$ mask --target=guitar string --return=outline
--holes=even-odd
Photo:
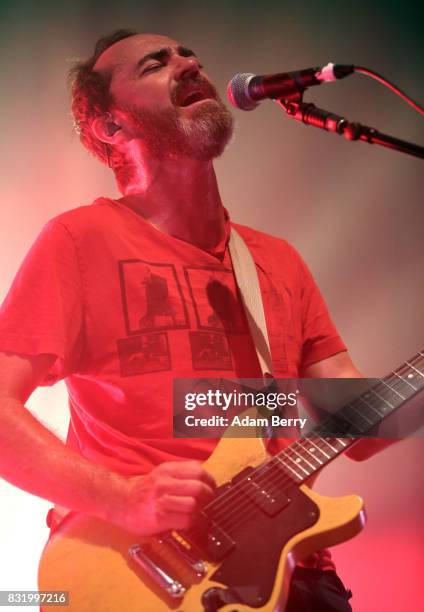
[[[301,483],[308,478],[315,472],[319,470],[324,465],[315,466],[312,472],[309,475],[307,470],[303,470],[308,475],[299,477],[295,469],[291,470],[297,475],[298,481],[292,477],[287,473],[280,470],[277,474],[277,480],[272,473],[272,468],[276,465],[275,461],[281,453],[291,460],[298,471],[302,471],[302,466],[299,465],[300,462],[295,460],[299,455],[297,448],[304,452],[305,450],[298,441],[292,444],[272,458],[265,464],[254,471],[255,480],[262,478],[261,485],[262,487],[276,484],[281,487],[283,483],[291,486]],[[230,498],[234,498],[239,494],[241,487],[247,483],[249,476],[254,474],[250,474],[230,488],[232,489],[225,491],[202,509],[206,510],[214,506],[217,511],[213,519],[218,523],[219,516],[219,512],[218,508],[225,503],[226,509],[225,518],[228,519],[228,502]],[[399,372],[403,370],[406,372],[411,369],[410,364],[421,365],[413,362],[421,359],[424,355],[420,353],[409,361],[404,363],[398,370]],[[406,380],[400,379],[402,383],[411,386],[415,390],[417,389]],[[324,438],[318,436],[317,440],[322,443],[328,445]],[[323,451],[325,447],[322,448],[318,445],[319,450],[326,456],[325,464],[329,460]],[[301,454],[300,456],[302,462],[308,463]],[[337,449],[336,454],[340,453],[344,448]],[[418,370],[418,372],[424,379],[424,374]],[[240,513],[240,504],[237,508],[237,513]],[[369,406],[375,413],[376,409],[371,406]],[[384,416],[377,412],[380,418]],[[282,464],[291,469],[288,464]],[[278,478],[282,483],[277,483]],[[396,378],[394,382],[400,382]],[[244,506],[250,506],[247,502]],[[337,455],[334,455],[330,458],[333,458]],[[387,404],[387,401],[382,398]],[[390,387],[392,390],[397,391]],[[314,458],[317,459],[315,454]],[[395,372],[393,373],[397,376]],[[380,382],[384,380],[383,378]]]
[[[240,527],[240,525],[251,519],[260,507],[252,504],[251,500],[245,498],[244,501],[247,503],[240,504],[240,502],[235,510],[231,515],[228,511],[228,507],[223,521],[222,518],[219,523],[219,527],[229,530],[235,526]],[[281,490],[285,490],[282,485],[289,482],[290,488],[294,486],[300,486],[309,476],[303,477],[298,483],[292,478],[284,478],[284,474],[277,472],[277,478],[272,473],[272,467],[267,470],[270,474],[270,478],[268,479],[271,485],[265,485],[266,475],[262,482],[260,483],[262,487],[268,486],[268,491],[266,492],[270,495],[278,495]],[[335,458],[344,448],[337,450],[330,459]],[[331,446],[326,439],[321,439],[326,445]],[[240,512],[246,509],[250,512],[244,512],[244,515],[240,515]],[[237,515],[237,519],[234,523],[232,519],[236,513]],[[213,519],[218,525],[217,517],[214,515]],[[333,446],[334,444],[334,439],[331,439]],[[291,450],[289,446],[287,450]]]
[[[233,485],[232,490],[225,491],[217,498],[211,502],[208,506],[215,505],[217,508],[220,504],[222,507],[222,503],[218,503],[221,502],[228,501],[230,497],[229,493],[239,493],[234,489],[239,489],[245,482],[249,476],[246,476],[246,478],[235,485]],[[290,458],[294,463],[298,470],[299,466],[298,463],[292,458],[298,455],[297,450],[299,448],[304,451],[305,450],[299,443],[295,443],[284,449],[283,453]],[[262,476],[261,471],[266,471],[269,475],[272,483],[273,474],[269,473],[273,471],[270,468],[270,461],[275,460],[275,456],[273,459],[268,462],[261,468],[257,468],[255,472],[255,476],[260,478]],[[290,483],[291,486],[297,482],[296,480],[287,473],[286,472],[287,479],[286,477],[286,482]],[[322,440],[326,446],[327,450],[328,442],[323,439]],[[314,471],[323,466],[319,466],[314,466]],[[385,416],[377,412],[380,419],[383,416]],[[323,453],[326,457],[326,459],[330,457],[327,456],[325,452]],[[299,482],[302,482],[303,478],[303,474]],[[293,453],[294,447],[296,447],[296,451]],[[323,451],[323,449],[319,446],[319,450]],[[261,485],[265,486],[263,481]],[[371,407],[375,413],[375,407],[374,409]],[[343,449],[338,449],[336,450],[340,451]],[[226,516],[228,516],[228,512],[226,512]],[[295,470],[292,471],[297,474]],[[309,477],[309,475],[306,476]],[[225,496],[225,501],[224,499]],[[228,511],[228,506],[227,509]]]
[[[365,402],[362,402],[369,408],[378,415],[379,419],[381,419],[385,417],[384,413],[380,414],[374,407]],[[401,382],[406,384],[414,389],[414,391],[418,391],[420,387],[414,387],[410,382],[403,379],[401,379]],[[405,372],[411,369],[410,368],[406,366],[402,366],[402,367],[398,369],[400,370],[401,368],[406,371]],[[421,377],[424,379],[424,374],[420,372]],[[395,379],[393,379],[393,382],[395,383],[399,382]],[[373,426],[376,424],[371,422],[370,421],[370,425]],[[395,391],[396,392],[395,388],[389,387],[391,389]],[[389,403],[383,398],[382,398],[385,403]],[[380,381],[378,382],[383,382],[384,379],[380,379]],[[386,387],[387,385],[388,384],[383,383]],[[355,411],[359,412],[359,408]],[[318,435],[317,437],[323,437]],[[360,399],[362,398],[358,398],[356,399]],[[386,379],[388,378],[387,376]]]
[[[277,479],[275,478],[275,474],[270,473],[273,466],[269,467],[272,461],[276,465],[274,461],[277,457],[273,457],[269,462],[261,467],[265,468],[266,472],[265,476],[259,472],[259,479],[262,475],[263,480],[261,483],[262,487],[270,485],[265,483],[267,479],[267,476],[269,476],[268,481],[271,485],[271,486],[275,484],[276,486],[281,487],[283,482],[285,484],[290,484],[290,488],[294,485],[299,485],[306,480],[315,472],[319,470],[323,465],[316,467],[312,473],[306,476],[306,477],[302,475],[298,481],[294,479],[287,473],[281,473],[281,469],[277,474]],[[284,454],[290,458],[298,469],[299,465],[293,458],[296,454],[300,454],[295,451],[294,455],[291,451],[295,446],[299,447],[304,451],[305,449],[296,442],[291,445],[278,454]],[[247,503],[241,504],[240,503],[236,509],[237,516],[239,512],[245,508],[254,508],[254,507],[249,499],[245,500],[243,500]],[[329,460],[335,458],[336,455],[343,451],[347,447],[337,449],[334,455],[330,457],[327,454],[325,463],[327,463],[327,456]],[[228,511],[228,503],[226,506],[226,511],[224,517],[225,519],[225,523],[227,523],[229,518],[232,518],[232,516]],[[319,441],[323,442],[331,448],[331,444],[324,438],[320,438]],[[224,528],[224,524],[221,519],[219,526]],[[218,515],[214,515],[213,519],[218,523],[217,516]],[[384,416],[377,412],[380,419]],[[223,494],[218,498],[222,502]],[[330,438],[334,446],[334,438]],[[282,483],[277,483],[278,478]],[[287,464],[282,464],[288,467]],[[237,482],[233,489],[238,484]],[[320,448],[321,452],[324,450]],[[240,519],[238,518],[238,525]],[[424,375],[420,374],[422,375],[424,379]],[[294,469],[293,472],[296,473]],[[328,447],[326,450],[328,451]],[[224,494],[227,492],[223,492]],[[245,477],[248,478],[249,476]]]
[[[296,480],[287,473],[277,469],[273,474],[269,474],[278,464],[274,463],[271,467],[268,467],[272,460],[266,464],[268,474],[262,475],[264,481],[260,482],[260,488],[267,487],[269,490],[269,494],[277,496],[281,492],[288,492],[294,486],[300,486],[309,476]],[[240,502],[240,497],[238,497],[238,505],[228,512],[228,503],[226,513],[220,517],[214,514],[212,521],[217,523],[220,528],[229,530],[233,527],[238,526],[243,522],[251,518],[252,510],[255,512],[258,507],[249,498],[245,498]],[[286,450],[281,453],[286,455],[290,448],[289,446]],[[334,458],[338,454],[337,452],[330,458]],[[330,460],[326,459],[326,463]],[[237,520],[233,521],[234,517]]]
[[[370,409],[374,411],[372,412],[376,412],[376,409],[371,406],[368,405],[368,408],[372,408]],[[381,418],[385,415],[384,414],[380,414],[377,410],[378,417]],[[322,466],[315,466],[316,469]],[[318,438],[322,436],[317,435]],[[369,424],[374,425],[374,423],[371,423]],[[414,390],[416,390],[415,386],[414,388],[413,386]],[[213,504],[213,501],[209,503]],[[243,484],[243,483],[241,480],[241,484]],[[234,490],[235,486],[233,486],[233,488]],[[423,377],[424,379],[424,375],[422,375]],[[409,383],[408,383],[406,384],[411,384]],[[395,382],[397,382],[396,380]],[[289,448],[288,446],[287,448]],[[236,484],[238,484],[237,482]]]
[[[299,455],[297,448],[304,452],[305,450],[301,443],[296,442],[281,451],[264,465],[258,471],[255,475],[255,480],[260,487],[277,487],[274,492],[270,490],[271,494],[276,494],[280,491],[288,491],[294,486],[301,484],[347,447],[347,444],[341,447],[336,446],[335,439],[331,438],[331,443],[323,438],[318,437],[311,439],[305,439],[301,441],[319,450],[325,458],[323,462],[309,451],[306,451],[315,459],[319,462],[319,466],[315,466],[312,472],[305,472],[306,476],[299,476],[295,469],[292,471],[297,475],[296,479],[291,476],[286,468],[283,472],[281,466],[288,467],[288,465],[283,461],[282,456],[291,460],[300,473],[299,466],[296,462],[295,457]],[[220,527],[230,527],[231,525],[233,516],[246,508],[253,508],[251,500],[244,498],[242,503],[240,503],[240,487],[238,487],[237,495],[233,496],[233,501],[239,502],[232,513],[228,511],[228,503],[225,504],[225,514],[220,516],[218,512],[214,513],[213,520],[218,523]],[[220,495],[219,501],[222,501],[224,495]]]

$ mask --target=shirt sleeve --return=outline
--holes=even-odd
[[[301,294],[302,314],[303,343],[301,369],[343,351],[347,349],[336,328],[331,318],[324,300],[307,266],[304,261],[300,259]]]
[[[73,239],[67,228],[60,221],[52,220],[45,226],[26,256],[0,309],[0,351],[26,355],[53,354],[57,358],[41,384],[49,385],[77,370],[81,353],[83,337],[82,329],[83,313],[83,300],[78,256]]]

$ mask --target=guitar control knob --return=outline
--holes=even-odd
[[[227,589],[217,587],[213,587],[204,592],[201,600],[204,607],[204,612],[216,612],[223,606],[227,604],[233,603],[237,603],[237,601],[232,593]],[[238,612],[235,609],[234,612]]]

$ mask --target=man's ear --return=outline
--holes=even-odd
[[[114,120],[112,116],[109,113],[104,115],[98,116],[94,118],[91,124],[91,128],[96,137],[101,141],[107,143],[112,144],[116,144],[118,140],[122,139],[120,132],[122,128]]]

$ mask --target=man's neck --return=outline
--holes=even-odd
[[[144,218],[160,230],[171,235],[205,249],[211,249],[223,239],[225,231],[225,218],[212,162],[204,162],[182,158],[175,160],[149,160],[148,165],[144,162],[133,169],[131,181],[124,186],[120,185],[123,195],[121,201],[132,207]]]

